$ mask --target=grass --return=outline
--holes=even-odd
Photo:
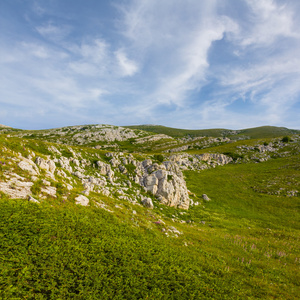
[[[209,299],[297,299],[300,279],[297,271],[300,263],[299,240],[299,197],[278,196],[256,191],[254,186],[272,181],[281,173],[281,179],[299,175],[299,156],[269,161],[261,164],[231,165],[203,171],[199,173],[188,170],[185,174],[189,189],[195,194],[194,201],[201,201],[200,205],[192,207],[188,212],[157,204],[153,212],[136,206],[136,215],[132,215],[132,205],[119,202],[125,208],[112,214],[94,207],[79,207],[71,204],[45,203],[39,205],[18,200],[0,199],[0,247],[1,251],[0,268],[0,297],[6,299]],[[177,238],[167,238],[164,234],[164,229],[172,225],[184,233]],[[200,199],[204,192],[212,199],[209,203]],[[282,181],[281,185],[286,187],[287,182]],[[115,204],[107,202],[111,208]],[[181,224],[181,220],[191,222]],[[295,185],[299,184],[297,176]],[[175,219],[175,224],[169,219]],[[165,225],[158,220],[164,220]]]
[[[39,204],[17,199],[8,199],[5,194],[0,193],[0,299],[298,299],[300,292],[299,277],[300,253],[299,247],[300,231],[299,209],[300,205],[300,194],[290,198],[291,191],[300,191],[300,155],[296,143],[290,142],[278,152],[283,153],[289,151],[289,156],[270,160],[262,163],[232,164],[199,172],[185,171],[184,175],[193,200],[197,204],[187,211],[164,206],[152,197],[155,208],[150,210],[121,199],[102,196],[93,192],[89,195],[91,207],[74,206],[74,198],[83,190],[79,179],[70,175],[75,189],[68,191],[62,181],[52,182],[58,190],[58,199],[45,199]],[[21,139],[0,135],[0,175],[10,170],[26,177],[26,172],[19,169],[11,158],[17,158],[19,153],[26,157],[33,151],[38,155],[49,155],[49,146],[55,146],[64,156],[73,157],[72,150],[93,165],[100,158],[110,160],[103,151],[85,147],[74,147],[49,143],[34,139]],[[269,143],[272,139],[264,138],[259,140],[238,141],[203,150],[192,150],[188,153],[198,154],[206,152],[238,154],[236,146]],[[31,190],[37,197],[44,184],[40,177]],[[159,162],[164,158],[159,152],[153,152],[152,159]],[[126,167],[130,175],[134,174],[135,166],[129,163]],[[177,237],[170,231],[173,226],[181,232]],[[95,205],[103,201],[109,212]],[[118,181],[129,179],[123,174],[118,174]],[[202,199],[202,194],[207,194],[211,200],[207,202]],[[142,160],[148,156],[135,154],[135,158]],[[91,176],[97,170],[90,167]],[[133,190],[129,189],[129,197]]]
[[[165,134],[174,137],[183,137],[188,135],[192,137],[204,136],[211,137],[229,136],[234,138],[239,137],[246,136],[253,139],[258,138],[272,138],[286,135],[299,134],[300,130],[293,130],[282,127],[269,126],[265,126],[240,130],[234,135],[232,130],[224,129],[208,129],[196,130],[180,129],[162,126],[154,125],[138,125],[136,126],[125,126],[132,129],[136,129],[143,130],[154,133]]]
[[[219,286],[218,277],[224,275],[223,271],[215,269],[213,265],[199,263],[195,261],[196,252],[187,250],[186,254],[182,256],[183,246],[174,245],[166,238],[156,233],[150,232],[121,223],[120,220],[105,211],[81,207],[53,207],[45,205],[39,205],[18,201],[1,201],[1,257],[0,296],[4,299],[143,299],[206,299],[213,296],[222,299],[229,299],[230,291],[226,285],[231,282],[227,278]],[[212,256],[209,254],[201,251],[203,255]]]

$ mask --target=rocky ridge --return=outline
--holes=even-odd
[[[42,142],[27,142],[23,139],[18,140],[19,146],[18,151],[9,148],[11,142],[8,134],[0,150],[1,154],[0,164],[1,170],[0,191],[12,198],[19,198],[40,201],[44,199],[59,199],[63,201],[71,201],[83,205],[90,205],[90,199],[98,195],[128,201],[134,204],[139,204],[151,209],[158,203],[177,208],[187,209],[193,204],[184,178],[183,171],[188,170],[200,171],[206,169],[233,163],[250,162],[248,161],[262,162],[275,157],[289,155],[289,151],[283,151],[288,145],[280,139],[274,139],[269,143],[257,144],[253,146],[245,145],[237,146],[235,152],[223,153],[208,153],[196,154],[171,152],[170,154],[160,155],[160,159],[154,155],[138,155],[121,152],[106,152],[92,148],[87,151],[79,148],[57,144],[53,144]],[[134,138],[136,143],[148,141],[171,140],[165,135],[147,135],[124,128],[102,125],[95,125],[90,128],[98,129],[97,135],[110,141]],[[59,129],[56,134],[69,136],[71,131],[74,139],[83,139],[92,134],[87,126],[74,126],[67,129],[69,135],[65,133],[64,129]],[[223,138],[212,138],[212,142],[229,142]],[[300,139],[296,134],[293,144],[287,147],[293,148]],[[105,205],[97,200],[97,206],[103,208]],[[298,191],[290,191],[289,195],[297,195]],[[42,152],[35,150],[42,146]],[[196,141],[205,140],[197,137]],[[40,134],[50,134],[49,131]],[[80,135],[78,131],[83,131]]]

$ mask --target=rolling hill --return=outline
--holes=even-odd
[[[21,130],[0,131],[0,298],[7,299],[297,299],[300,291],[299,265],[300,261],[299,243],[300,231],[299,213],[300,197],[300,131],[274,127],[260,127],[233,132],[223,129],[192,131],[149,125],[122,127],[107,125],[80,125],[39,131]]]

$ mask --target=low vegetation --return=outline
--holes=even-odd
[[[22,199],[13,199],[0,191],[0,299],[298,299],[300,292],[300,252],[299,248],[300,228],[299,210],[300,204],[300,136],[284,131],[281,136],[273,137],[261,132],[256,138],[227,142],[202,149],[188,149],[183,153],[187,156],[186,165],[181,165],[192,204],[188,210],[180,209],[163,205],[151,193],[141,190],[142,195],[152,198],[154,209],[145,208],[141,202],[131,202],[126,199],[134,196],[141,187],[128,179],[135,177],[136,167],[132,161],[126,165],[127,173],[115,171],[115,186],[108,182],[107,188],[116,188],[108,196],[92,190],[88,196],[90,202],[88,206],[75,205],[75,197],[83,192],[83,185],[78,177],[65,170],[67,177],[59,176],[46,178],[46,171],[41,170],[31,188],[32,195],[40,202],[36,203]],[[100,159],[109,165],[111,157],[106,148],[94,149],[95,145],[72,146],[61,143],[59,135],[49,143],[45,141],[44,131],[38,132],[38,137],[33,137],[19,131],[9,131],[0,135],[0,182],[6,182],[8,174],[16,174],[29,182],[33,177],[17,166],[19,157],[43,157],[70,158],[70,165],[75,170],[77,162],[73,159],[80,156],[86,167],[85,171],[88,176],[97,176],[96,163]],[[142,147],[151,148],[151,144],[135,144],[131,139],[131,154],[135,161],[143,161],[150,158],[157,166],[174,155],[155,150],[138,152]],[[202,169],[192,168],[195,157],[205,153],[223,154],[233,159],[223,166],[213,161],[204,162]],[[72,127],[57,131],[74,133],[80,130],[86,134],[95,127],[87,125],[72,131]],[[56,190],[56,196],[50,196],[41,192],[49,185]],[[123,147],[127,141],[113,142]],[[173,175],[167,175],[168,182],[174,180]],[[56,162],[56,170],[61,171],[60,165]],[[72,185],[72,189],[67,189],[67,183]],[[73,140],[67,134],[64,139]],[[204,193],[211,200],[205,200]]]

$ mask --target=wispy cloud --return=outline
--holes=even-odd
[[[62,1],[54,0],[48,3],[33,1],[32,7],[25,3],[26,16],[17,30],[8,18],[6,30],[16,31],[13,38],[0,34],[0,96],[1,111],[9,112],[11,106],[27,115],[43,114],[43,121],[36,118],[36,122],[53,123],[53,111],[63,120],[64,115],[68,116],[69,123],[92,122],[102,122],[118,124],[139,123],[156,123],[178,127],[192,128],[215,127],[238,127],[267,124],[275,125],[292,124],[287,116],[299,108],[300,86],[300,36],[298,32],[300,5],[295,1],[284,2],[277,0],[243,0],[236,3],[226,0],[184,1],[174,0],[114,1],[112,6],[106,6],[107,15],[102,19],[98,16],[104,3],[89,1],[95,9],[87,14],[80,13],[86,8],[80,1],[70,8]]]
[[[293,18],[294,20],[294,12],[290,9],[284,4],[278,4],[272,0],[245,0],[250,9],[248,22],[253,26],[248,26],[248,32],[243,31],[244,35],[242,39],[242,45],[246,46],[253,45],[265,45],[275,42],[276,38],[284,36],[284,37],[299,38],[300,36],[298,29],[294,27]]]
[[[126,76],[131,76],[135,74],[138,70],[138,66],[137,65],[134,61],[129,59],[126,55],[123,50],[120,49],[115,52],[116,58],[120,68],[121,75]]]
[[[49,23],[45,24],[36,27],[36,31],[45,38],[58,42],[64,39],[71,31],[71,27],[66,25],[60,24],[61,25],[56,25],[51,22],[47,22]]]

